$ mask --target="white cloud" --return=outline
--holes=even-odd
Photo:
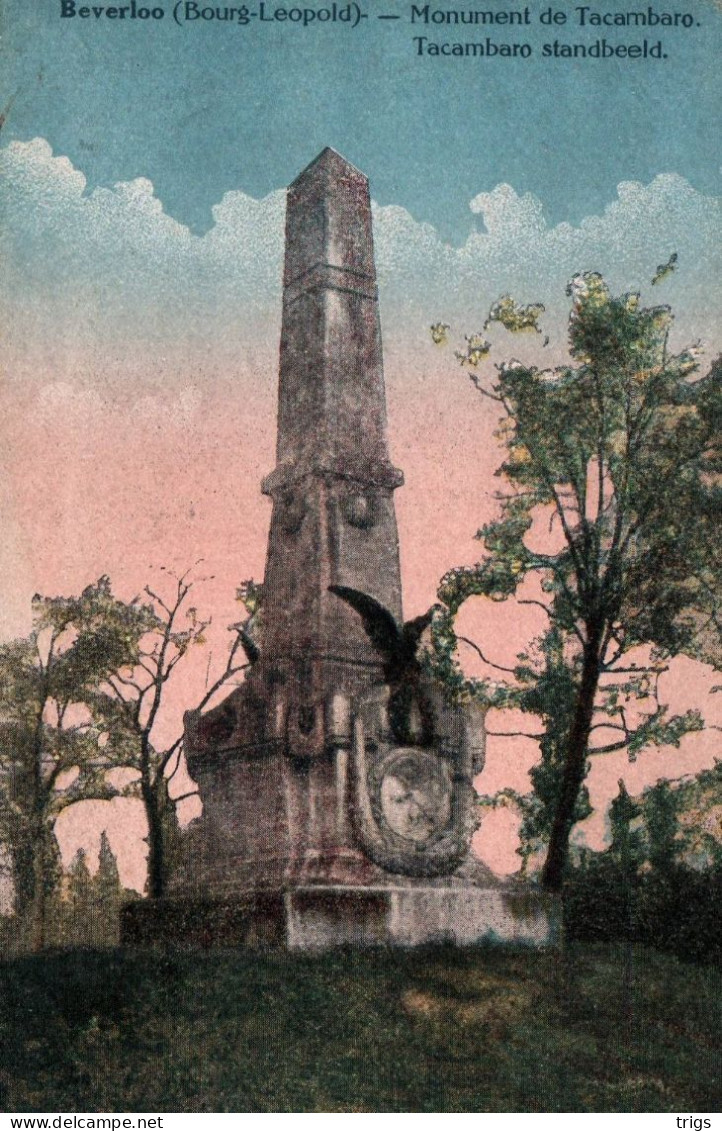
[[[118,364],[135,343],[162,356],[165,348],[184,351],[191,367],[257,350],[266,357],[275,352],[280,306],[284,195],[280,190],[259,201],[241,192],[228,192],[213,210],[214,226],[201,237],[168,215],[147,178],[88,191],[85,177],[41,138],[0,149],[0,175],[4,175],[4,249],[10,354],[20,359],[41,341],[58,354],[67,346],[112,352]],[[431,225],[417,222],[402,206],[374,207],[375,237],[386,344],[418,341],[432,320],[445,318],[459,334],[480,328],[490,304],[503,293],[511,291],[520,302],[543,301],[548,309],[543,327],[553,335],[549,357],[564,344],[567,306],[563,287],[578,270],[600,269],[615,290],[643,287],[644,300],[672,303],[685,341],[712,336],[719,299],[712,282],[719,277],[719,248],[722,244],[719,201],[701,195],[678,174],[660,174],[648,185],[626,181],[601,215],[589,216],[578,225],[547,225],[541,201],[504,183],[475,196],[469,204],[480,225],[461,248],[445,244]],[[674,251],[678,253],[678,271],[659,288],[650,286],[653,270]],[[513,341],[515,354],[539,349],[539,340],[532,335],[523,342]]]
[[[529,193],[519,197],[513,188],[506,184],[499,184],[491,193],[481,193],[471,200],[469,207],[472,212],[482,215],[486,229],[490,236],[503,239],[514,238],[523,238],[541,233],[546,230],[547,225],[543,215],[543,207],[540,201]]]
[[[143,178],[88,192],[85,179],[66,158],[53,156],[47,141],[37,139],[28,143],[14,142],[0,152],[0,176],[5,179],[3,242],[8,298],[13,308],[7,331],[20,350],[27,341],[54,340],[67,333],[74,347],[154,342],[160,347],[163,343],[197,339],[206,342],[228,335],[237,341],[239,332],[248,331],[277,304],[282,253],[283,193],[276,193],[259,202],[241,193],[229,193],[214,210],[215,226],[201,238],[166,213],[149,180]]]

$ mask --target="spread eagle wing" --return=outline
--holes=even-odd
[[[369,595],[349,587],[333,585],[328,589],[348,604],[359,614],[368,637],[387,663],[397,660],[402,642],[402,635],[392,614],[382,605]]]
[[[402,630],[402,635],[404,651],[408,654],[410,658],[416,655],[421,638],[425,630],[429,627],[432,622],[434,614],[438,606],[432,605],[427,612],[405,623]]]

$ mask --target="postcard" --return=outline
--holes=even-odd
[[[0,17],[3,294],[0,676],[0,1030],[8,1052],[0,1071],[3,1108],[24,1113],[423,1112],[663,1112],[700,1131],[719,1104],[719,902],[722,873],[720,543],[720,3],[710,0],[663,3],[471,0],[452,6],[391,0],[126,0],[4,0]]]

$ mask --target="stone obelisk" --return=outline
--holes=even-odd
[[[365,634],[359,617],[328,589],[333,585],[345,585],[370,594],[401,620],[401,585],[393,491],[404,479],[390,463],[386,432],[386,411],[368,179],[331,149],[326,148],[288,189],[278,411],[277,466],[262,486],[274,500],[263,594],[263,663],[271,664],[290,691],[285,704],[287,754],[300,758],[316,758],[341,735],[349,736],[351,699],[379,676],[379,658]]]
[[[259,655],[242,687],[208,715],[187,719],[186,753],[190,770],[199,785],[205,813],[193,835],[195,884],[212,891],[281,890],[290,884],[366,882],[375,868],[354,843],[350,827],[349,768],[353,703],[383,678],[383,665],[357,614],[330,590],[339,585],[368,593],[400,621],[401,599],[398,541],[393,494],[404,478],[389,460],[379,317],[368,179],[332,149],[325,149],[288,189],[278,408],[277,465],[261,486],[273,503],[257,639]]]
[[[490,938],[544,944],[554,932],[548,905],[525,890],[502,885],[473,857],[471,839],[478,822],[473,780],[484,764],[484,717],[472,704],[456,704],[423,668],[415,653],[434,611],[403,626],[398,544],[393,495],[404,479],[389,458],[368,178],[332,150],[326,148],[288,189],[278,409],[277,465],[261,486],[273,504],[260,610],[246,628],[250,666],[245,683],[205,715],[186,714],[185,753],[204,811],[187,833],[168,899],[130,906],[123,928],[127,941],[171,936],[189,941],[316,948],[344,943],[410,945],[437,940],[476,943]]]

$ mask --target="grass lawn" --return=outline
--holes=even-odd
[[[0,1106],[4,1111],[293,1112],[719,1112],[722,1071],[721,978],[714,969],[684,964],[659,952],[635,950],[626,978],[622,948],[575,945],[563,955],[499,951],[341,952],[318,957],[240,952],[68,952],[16,959],[0,965]]]

